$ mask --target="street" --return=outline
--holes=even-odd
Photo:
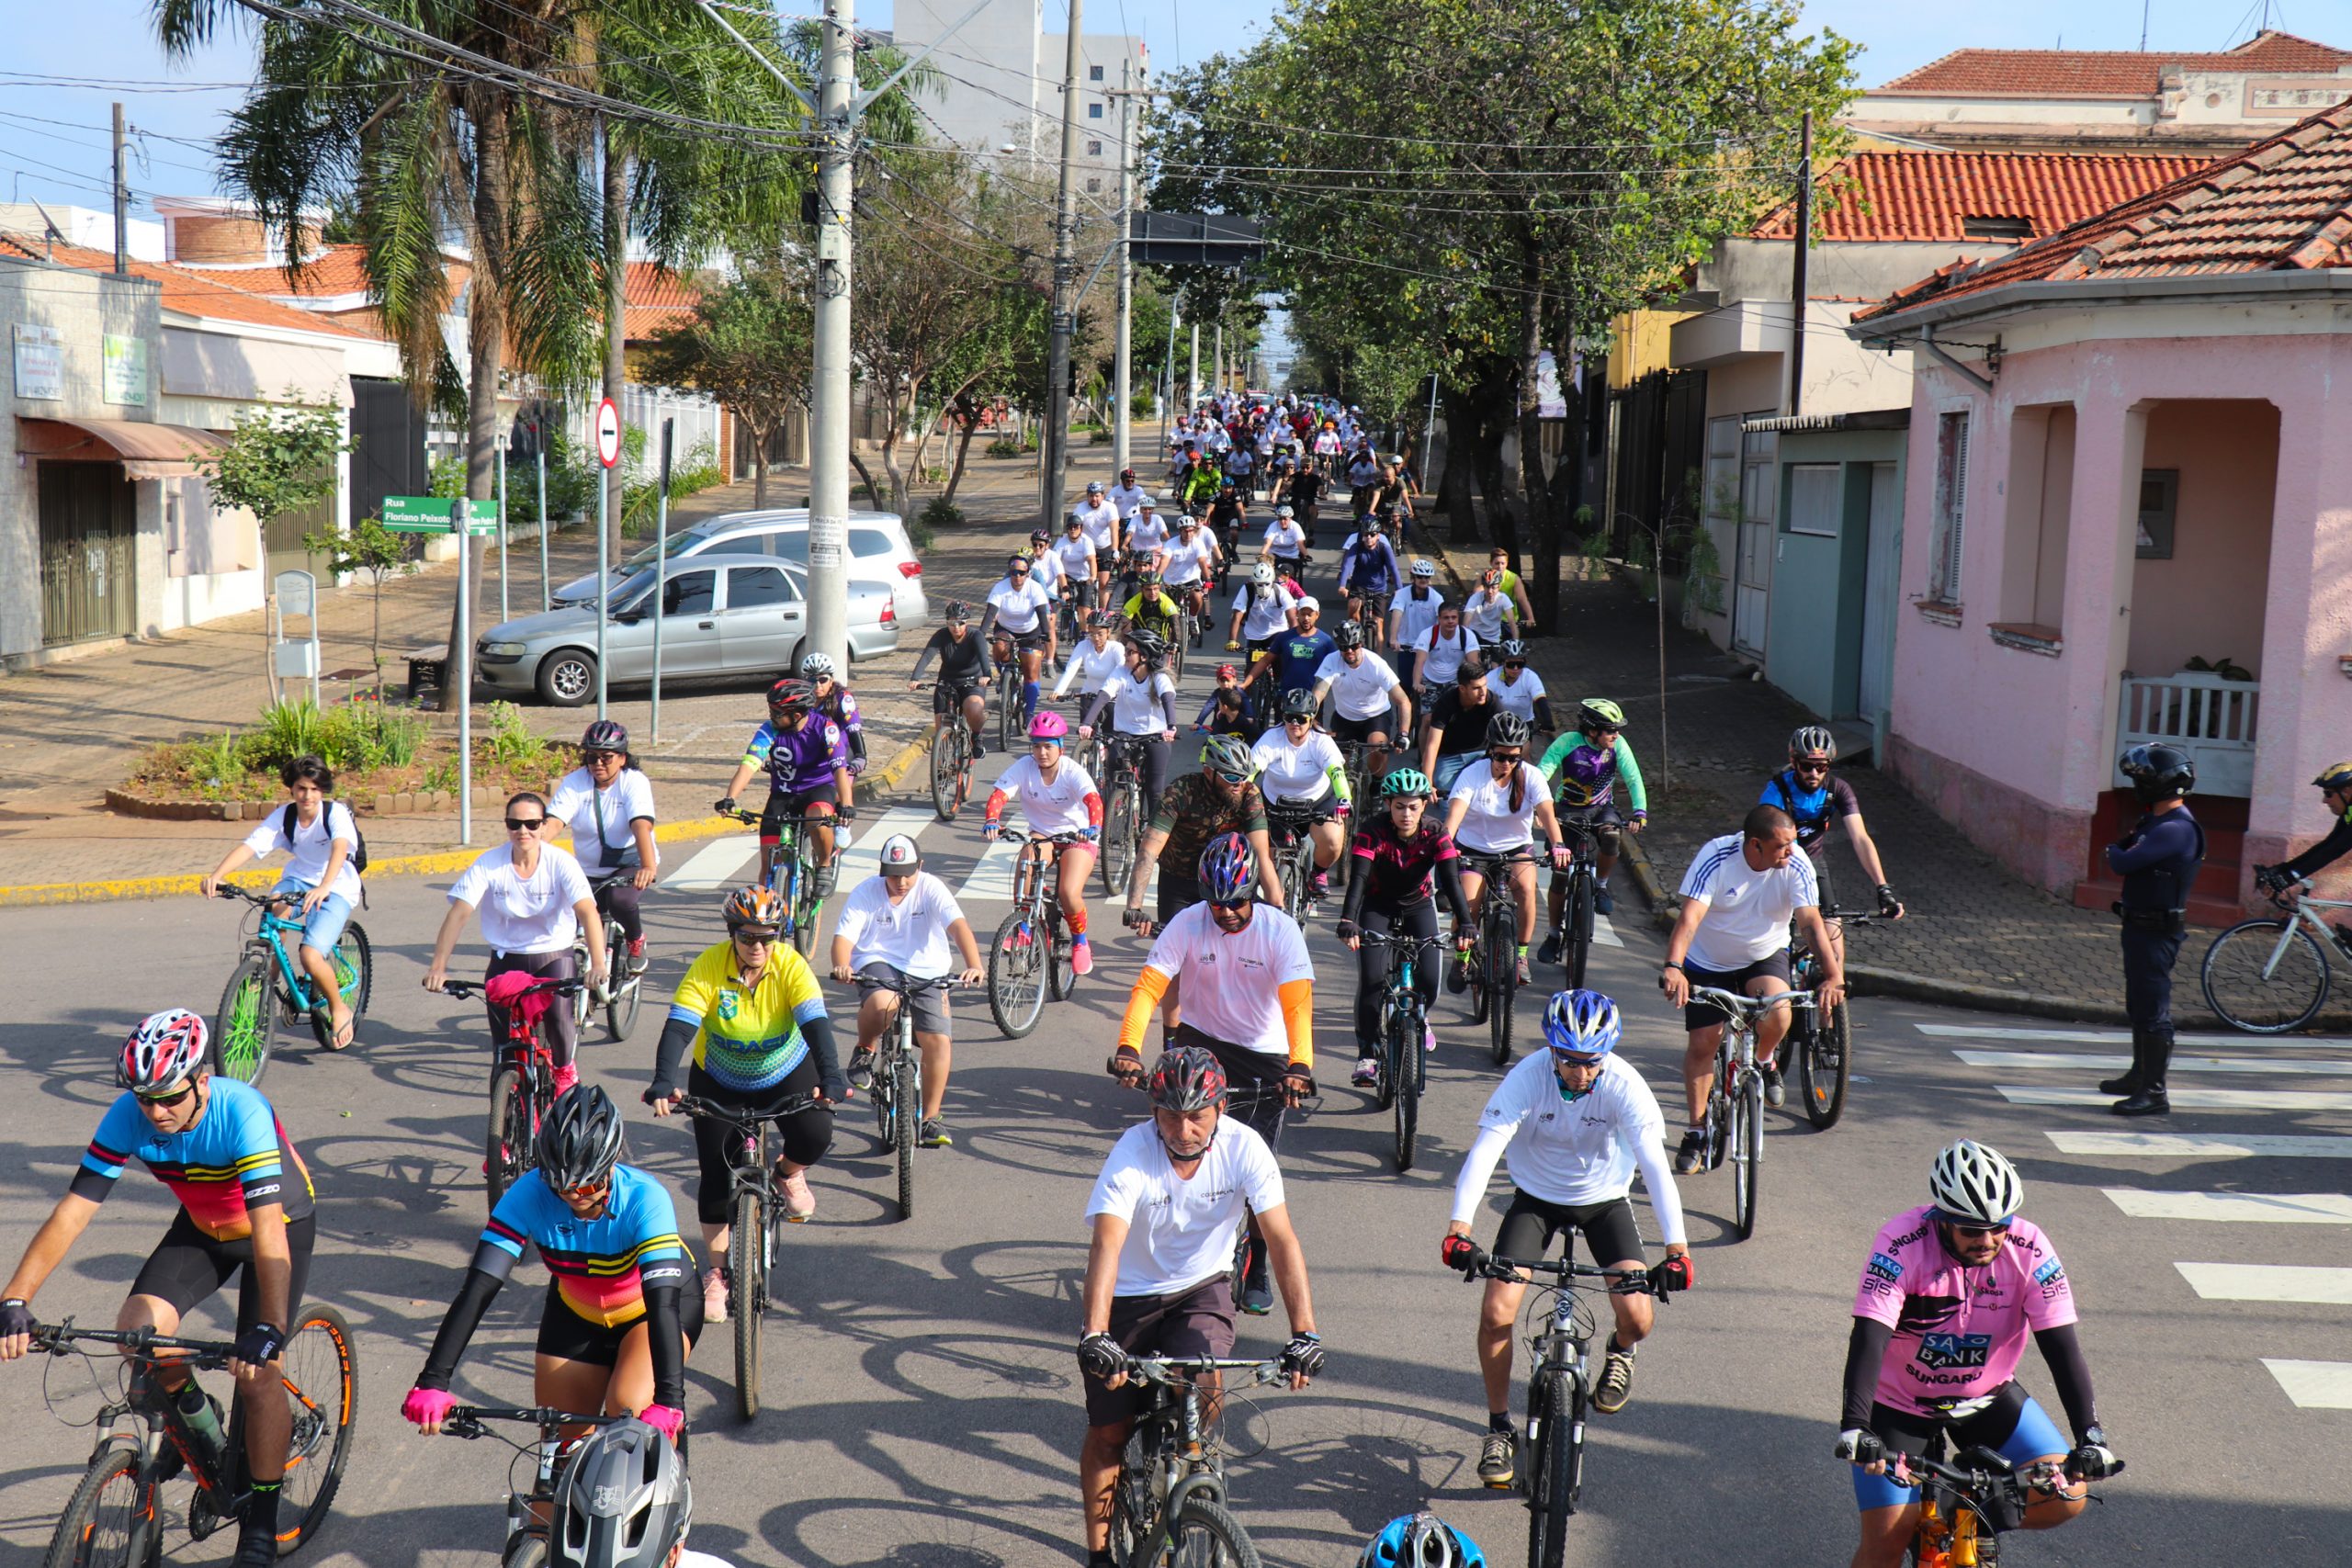
[[[1698,1286],[1663,1308],[1625,1412],[1594,1421],[1572,1562],[1842,1563],[1853,1539],[1851,1486],[1830,1451],[1855,1279],[1878,1225],[1925,1197],[1928,1158],[1952,1136],[1980,1137],[2011,1156],[2075,1285],[2105,1427],[2130,1467],[2086,1517],[2054,1535],[2005,1540],[2010,1562],[2090,1565],[2163,1561],[2341,1563],[2340,1472],[2352,1201],[2343,1195],[2352,1042],[2184,1036],[2168,1123],[2116,1123],[2090,1085],[2122,1062],[2120,1032],[1869,998],[1856,1005],[1858,1078],[1844,1122],[1814,1134],[1795,1108],[1770,1114],[1757,1236],[1730,1241],[1728,1171],[1685,1180]],[[1000,1040],[978,995],[957,997],[952,1150],[919,1152],[916,1216],[899,1224],[862,1100],[815,1177],[817,1216],[789,1235],[766,1332],[766,1410],[747,1427],[734,1417],[728,1330],[708,1333],[689,1365],[696,1549],[740,1564],[967,1565],[1077,1562],[1080,1398],[1074,1357],[1086,1194],[1111,1140],[1145,1108],[1101,1072],[1143,948],[1095,898],[1098,970],[1025,1041]],[[1321,1108],[1293,1125],[1281,1153],[1331,1364],[1306,1392],[1262,1391],[1227,1431],[1234,1507],[1270,1562],[1344,1568],[1384,1520],[1428,1503],[1503,1562],[1520,1557],[1524,1509],[1472,1474],[1483,1412],[1471,1345],[1477,1297],[1436,1262],[1454,1169],[1498,1073],[1460,998],[1443,997],[1416,1171],[1390,1170],[1388,1117],[1347,1084],[1353,960],[1329,934],[1335,906],[1313,925]],[[487,1033],[478,1010],[418,987],[448,878],[370,885],[377,997],[346,1058],[300,1048],[273,1062],[263,1086],[315,1175],[321,1226],[311,1294],[341,1307],[359,1337],[361,1429],[334,1517],[301,1562],[402,1568],[487,1562],[500,1544],[508,1450],[417,1437],[396,1414],[480,1231]],[[18,977],[0,1140],[19,1153],[0,1182],[0,1231],[12,1256],[61,1190],[111,1089],[111,1054],[130,1021],[168,1004],[211,1013],[234,946],[231,910],[186,899],[0,911]],[[631,1158],[664,1179],[690,1221],[691,1141],[639,1109],[670,986],[719,930],[717,890],[749,874],[748,837],[683,847],[650,899],[648,1005],[627,1043],[590,1032],[582,1066],[631,1113]],[[39,1551],[88,1452],[91,1382],[70,1359],[1,1370],[0,1534],[15,1562]],[[42,1319],[107,1320],[171,1210],[161,1187],[135,1172],[37,1303]],[[1005,908],[1009,855],[981,852],[977,804],[951,825],[905,796],[862,814],[844,887],[867,873],[884,835],[911,830],[985,942]],[[1675,1124],[1681,1034],[1654,989],[1658,942],[1626,881],[1591,979],[1627,1005],[1626,1059],[1649,1077]],[[541,1282],[533,1263],[493,1307],[459,1374],[460,1397],[525,1401]],[[1240,1353],[1273,1353],[1287,1332],[1282,1314],[1243,1325]],[[175,1540],[169,1562],[220,1561],[233,1536]],[[1537,1043],[1542,970],[1520,1009],[1520,1050]],[[2030,1351],[2020,1375],[2056,1415],[2047,1374]],[[1186,682],[1187,716],[1204,694],[1215,645]],[[1506,1190],[1499,1175],[1477,1238],[1487,1244]],[[217,1300],[190,1326],[216,1333],[229,1321]],[[470,931],[456,969],[477,972],[484,953]]]

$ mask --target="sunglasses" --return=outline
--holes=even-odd
[[[1246,897],[1229,902],[1209,901],[1211,908],[1227,913],[1248,911],[1256,901],[1254,897]]]
[[[1245,785],[1249,782],[1250,774],[1216,769],[1215,776],[1224,783],[1233,785]]]
[[[1011,575],[1027,575],[1030,569],[1026,564],[1011,568]]]
[[[1813,760],[1809,761],[1798,761],[1792,764],[1792,771],[1804,773],[1826,773],[1831,764],[1827,760]]]
[[[1555,1062],[1561,1066],[1572,1068],[1588,1070],[1598,1069],[1605,1059],[1601,1056],[1563,1052],[1555,1050],[1553,1055]]]
[[[1283,721],[1285,727],[1304,727],[1312,724],[1312,719],[1308,716],[1286,716]]]
[[[611,1183],[609,1178],[590,1183],[574,1186],[557,1187],[556,1190],[560,1197],[571,1201],[585,1201],[603,1198],[609,1190]]]
[[[1507,671],[1522,671],[1527,667],[1525,661],[1510,661],[1507,660],[1502,667]]]
[[[1939,1213],[1939,1217],[1951,1229],[1956,1237],[1978,1241],[1994,1238],[2004,1238],[2009,1234],[2011,1226],[2008,1223],[1989,1226],[1962,1224],[1944,1218]]]
[[[509,832],[529,830],[535,830],[544,822],[545,818],[517,818],[510,817],[504,818],[504,824]]]
[[[615,751],[597,750],[583,750],[582,755],[583,761],[590,764],[620,760],[622,754]]]
[[[1516,750],[1489,750],[1487,754],[1489,761],[1499,763],[1520,761],[1523,757],[1523,751]]]
[[[164,1108],[176,1107],[188,1100],[196,1091],[196,1086],[191,1082],[174,1092],[163,1095],[136,1095],[141,1105]]]
[[[758,947],[773,945],[778,939],[779,932],[775,930],[740,929],[731,933],[733,942],[742,945]]]

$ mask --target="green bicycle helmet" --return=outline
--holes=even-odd
[[[1430,781],[1419,769],[1401,766],[1388,773],[1381,781],[1379,794],[1383,801],[1397,797],[1412,796],[1428,799],[1433,793]]]
[[[1578,714],[1580,726],[1587,728],[1598,728],[1623,730],[1626,723],[1623,711],[1619,705],[1606,698],[1590,697],[1581,700]]]

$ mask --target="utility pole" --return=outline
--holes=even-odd
[[[1170,422],[1176,401],[1176,380],[1174,373],[1176,335],[1179,319],[1173,298],[1169,300],[1170,308],[1165,362],[1165,390],[1160,410],[1160,427],[1159,435],[1162,451],[1166,451]]]
[[[1788,357],[1788,387],[1784,411],[1791,418],[1802,414],[1804,360],[1806,312],[1808,252],[1813,207],[1813,126],[1811,110],[1803,114],[1792,276],[1792,336]]]
[[[112,199],[114,233],[113,271],[117,276],[128,274],[127,228],[129,210],[129,196],[126,179],[126,130],[123,106],[117,102],[112,105]]]
[[[1123,58],[1120,91],[1120,182],[1117,243],[1119,247],[1118,299],[1114,350],[1114,393],[1116,407],[1114,426],[1114,469],[1122,471],[1131,466],[1131,353],[1134,275],[1129,234],[1134,201],[1132,150],[1134,117],[1130,85],[1132,62]]]
[[[1184,412],[1190,412],[1198,400],[1201,389],[1200,368],[1200,333],[1199,324],[1196,321],[1190,324],[1190,365]]]
[[[810,428],[810,505],[808,587],[808,649],[845,665],[847,580],[844,552],[849,505],[849,407],[851,392],[852,226],[854,141],[851,103],[854,89],[854,0],[825,0],[819,113],[820,137]]]
[[[1040,450],[1046,468],[1044,482],[1044,515],[1047,525],[1057,525],[1062,514],[1067,457],[1071,348],[1076,311],[1075,242],[1078,223],[1075,168],[1079,145],[1079,100],[1082,62],[1082,0],[1069,0],[1061,123],[1062,130],[1053,266],[1053,291],[1046,406],[1047,429]]]
[[[1216,391],[1221,395],[1226,389],[1226,362],[1223,346],[1223,333],[1221,316],[1214,327],[1213,354],[1213,372],[1215,376]]]

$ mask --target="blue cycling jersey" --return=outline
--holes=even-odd
[[[1277,692],[1314,689],[1316,672],[1325,659],[1337,650],[1337,641],[1329,632],[1318,629],[1311,633],[1284,632],[1272,640],[1273,670]]]
[[[1778,807],[1791,817],[1797,829],[1799,845],[1809,851],[1823,841],[1830,829],[1848,817],[1860,815],[1859,801],[1846,781],[1826,774],[1821,786],[1805,787],[1791,769],[1784,769],[1767,781],[1758,797],[1759,803]]]
[[[208,1080],[206,1111],[195,1124],[176,1134],[158,1133],[130,1093],[125,1091],[106,1111],[72,1181],[71,1191],[92,1201],[103,1201],[134,1154],[174,1193],[193,1224],[217,1241],[241,1241],[252,1235],[251,1208],[277,1202],[288,1223],[312,1213],[312,1190],[308,1171],[286,1136],[268,1100],[246,1083],[216,1075]]]
[[[680,1235],[671,1196],[655,1178],[632,1167],[615,1166],[605,1213],[591,1221],[580,1218],[537,1169],[526,1173],[501,1198],[478,1244],[472,1266],[503,1281],[528,1245],[537,1247],[565,1305],[583,1320],[606,1327],[621,1326],[645,1314],[644,1291],[658,1286],[682,1287],[693,1281],[694,1261]]]

